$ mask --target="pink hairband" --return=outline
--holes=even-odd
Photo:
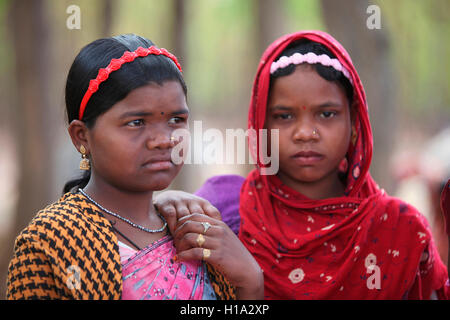
[[[353,84],[349,71],[340,63],[338,59],[332,59],[325,54],[317,55],[311,52],[303,54],[297,52],[289,57],[285,56],[280,57],[278,61],[272,63],[270,70],[270,74],[275,73],[278,69],[287,67],[287,66],[292,64],[296,65],[304,63],[312,64],[316,64],[318,63],[324,66],[331,66],[336,70],[342,72],[345,77]]]

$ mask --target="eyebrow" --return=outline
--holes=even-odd
[[[151,112],[141,111],[130,111],[122,114],[122,115],[118,118],[123,119],[131,117],[145,117],[152,116],[155,114]],[[187,109],[182,109],[170,113],[170,115],[174,116],[179,115],[189,114],[189,110]]]
[[[320,108],[338,107],[342,107],[342,104],[337,102],[329,101],[327,101],[325,102],[313,107]],[[282,105],[276,105],[269,108],[272,111],[291,111],[296,108]]]
[[[321,104],[316,107],[320,108],[335,107],[342,107],[342,104],[338,102],[328,101],[326,102]]]
[[[285,111],[290,111],[294,108],[293,107],[289,107],[280,105],[278,105],[270,107],[270,110],[273,111],[278,111],[276,110]]]

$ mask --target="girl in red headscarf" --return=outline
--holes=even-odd
[[[248,175],[240,190],[240,222],[239,237],[264,271],[265,299],[417,299],[446,298],[448,294],[447,271],[438,254],[425,218],[410,205],[388,195],[375,183],[368,171],[372,156],[372,134],[368,116],[368,108],[363,86],[348,54],[342,46],[328,34],[318,31],[303,31],[281,37],[268,47],[261,59],[254,82],[247,126],[259,135],[262,129],[267,129],[269,133],[278,132],[278,161],[267,162],[262,156],[264,140],[256,139],[250,141],[250,148],[257,160],[257,168]],[[230,198],[231,185],[223,183],[230,191],[224,191],[218,178],[212,185]],[[215,192],[199,193],[213,203],[217,202]],[[267,174],[273,166],[279,164],[277,174]],[[181,201],[176,205],[180,216]],[[234,191],[238,190],[241,184],[235,184]],[[164,211],[162,200],[159,211]]]

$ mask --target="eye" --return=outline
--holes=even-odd
[[[321,113],[320,116],[320,117],[325,118],[330,118],[335,117],[337,113],[333,111],[325,111]]]
[[[281,113],[279,114],[275,114],[273,115],[274,119],[279,120],[289,120],[293,118],[292,114],[288,113]]]
[[[184,117],[174,117],[169,120],[169,124],[177,124],[184,123],[188,120]]]
[[[126,125],[132,127],[138,127],[143,125],[144,124],[144,120],[142,119],[135,119],[137,120],[133,120],[127,123]]]

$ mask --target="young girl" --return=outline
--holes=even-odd
[[[56,202],[41,210],[16,239],[14,254],[9,267],[7,295],[9,299],[228,299],[262,299],[263,280],[260,268],[233,232],[208,209],[210,216],[200,215],[176,228],[178,255],[175,255],[174,241],[167,229],[167,224],[151,203],[153,192],[167,187],[182,167],[171,161],[171,152],[176,143],[171,135],[174,130],[188,127],[189,111],[186,102],[186,87],[177,58],[165,50],[157,48],[150,40],[134,35],[122,35],[92,42],[81,50],[70,69],[66,86],[66,103],[69,125],[68,130],[73,143],[82,156],[80,168],[86,172],[83,178],[67,183],[64,189],[65,194]]]
[[[222,217],[224,221],[236,222],[236,215],[240,214],[239,237],[264,271],[265,299],[415,299],[446,298],[447,272],[437,252],[427,223],[422,215],[409,205],[388,195],[374,182],[369,173],[369,167],[372,155],[372,135],[368,117],[368,107],[362,84],[349,56],[343,47],[328,34],[318,31],[303,31],[281,37],[266,49],[260,62],[253,87],[248,120],[249,129],[279,129],[279,172],[275,175],[263,175],[264,162],[258,157],[258,169],[251,172],[245,180],[234,176],[214,177],[197,193],[218,206],[219,210],[226,210],[240,201],[239,212],[233,210]],[[186,215],[187,207],[202,202],[197,198],[171,192],[158,198],[157,205],[172,221],[174,208],[178,209],[178,216]],[[254,155],[259,155],[260,145],[250,145]],[[224,196],[230,199],[228,203],[222,201]]]

